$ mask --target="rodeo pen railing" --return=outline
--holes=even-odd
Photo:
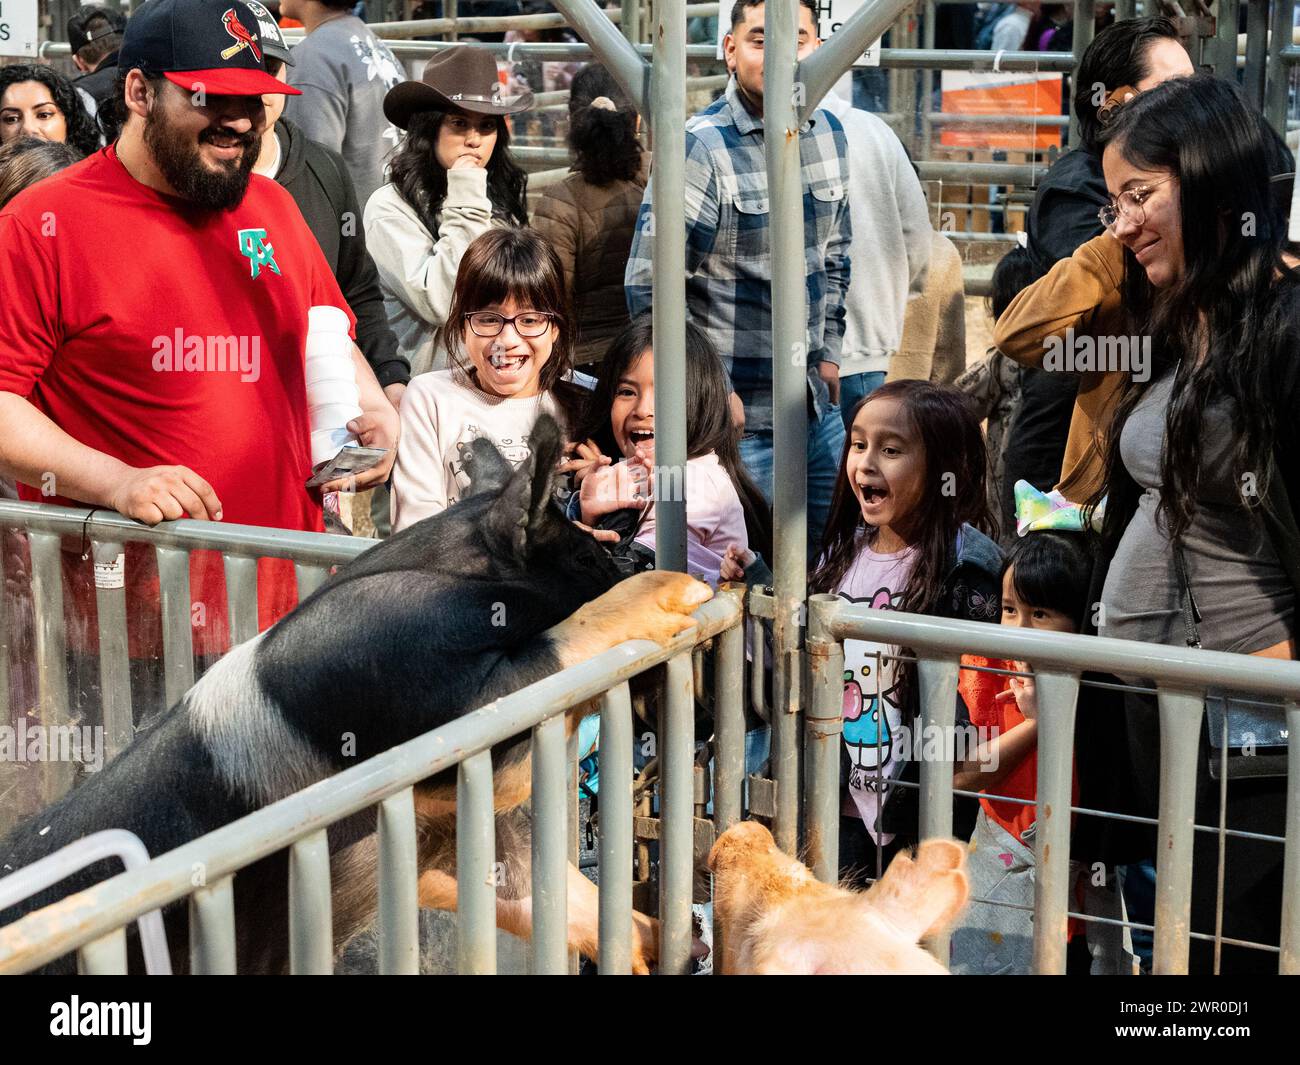
[[[334,957],[327,827],[368,807],[378,807],[380,970],[387,973],[414,973],[418,965],[416,831],[413,784],[457,766],[458,968],[463,973],[491,973],[496,966],[495,818],[490,747],[529,730],[532,735],[532,972],[568,972],[566,865],[577,846],[576,735],[566,744],[564,713],[590,700],[601,698],[600,970],[607,973],[629,972],[631,962],[633,845],[633,718],[627,679],[666,664],[660,723],[660,969],[680,973],[689,969],[694,855],[694,652],[704,641],[715,640],[715,823],[722,829],[741,819],[744,757],[743,596],[726,589],[695,613],[699,625],[662,648],[648,641],[632,641],[502,699],[139,866],[139,848],[93,836],[0,880],[0,909],[38,892],[110,850],[128,855],[128,871],[0,928],[0,973],[26,972],[77,950],[82,973],[122,973],[127,967],[126,925],[182,898],[189,897],[191,966],[196,974],[236,971],[233,876],[274,851],[290,848],[290,965],[294,973],[331,973]],[[63,673],[62,638],[60,536],[85,538],[98,557],[118,558],[126,542],[152,543],[158,552],[168,643],[166,672],[178,698],[193,679],[189,637],[188,551],[220,549],[226,558],[233,635],[256,633],[256,558],[294,558],[302,597],[326,580],[331,565],[352,558],[376,542],[185,520],[148,529],[119,516],[22,503],[2,503],[0,529],[26,531],[32,544],[34,589],[40,596],[41,713],[57,707]],[[129,742],[130,719],[122,588],[100,601],[101,662],[116,694],[114,718]],[[167,956],[155,918],[141,928],[151,971],[165,970]],[[205,870],[203,886],[194,884],[194,869]],[[0,639],[11,631],[0,615]]]

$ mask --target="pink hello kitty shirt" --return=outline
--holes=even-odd
[[[868,641],[849,639],[844,644],[843,738],[849,762],[848,795],[844,813],[859,815],[873,839],[882,846],[891,842],[894,834],[881,831],[878,824],[890,783],[900,776],[908,753],[902,737],[902,713],[898,701],[896,660],[897,648]],[[840,597],[878,609],[897,609],[917,555],[914,547],[895,554],[879,554],[863,544],[836,591]]]

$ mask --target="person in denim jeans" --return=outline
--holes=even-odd
[[[749,435],[740,450],[748,470],[770,501],[772,492],[772,384],[773,378],[770,217],[762,111],[764,3],[736,0],[723,50],[733,77],[721,98],[687,122],[685,172],[687,309],[692,320],[706,332],[722,357]],[[807,369],[810,422],[808,441],[809,544],[817,544],[828,508],[844,434],[837,405],[840,352],[844,335],[851,224],[847,199],[849,172],[847,140],[838,117],[820,108],[799,132],[803,205],[808,322],[804,350],[796,354]],[[652,177],[643,200],[624,280],[629,312],[633,317],[651,307],[653,270]],[[817,14],[815,0],[800,0],[798,55],[806,56],[817,44]]]

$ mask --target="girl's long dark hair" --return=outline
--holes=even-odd
[[[70,81],[50,67],[32,64],[18,64],[0,68],[0,98],[11,85],[29,81],[40,83],[48,89],[52,100],[64,117],[66,129],[66,142],[84,156],[97,151],[100,147],[99,132]]]
[[[642,165],[642,149],[636,134],[637,113],[614,79],[603,66],[593,63],[584,67],[575,75],[570,88],[569,111],[570,122],[568,140],[574,156],[574,167],[591,185],[604,186],[616,180],[636,180]],[[591,106],[592,100],[604,96],[616,105],[617,111]]]
[[[390,178],[404,199],[411,205],[435,241],[438,236],[437,218],[447,195],[447,169],[438,161],[435,150],[440,128],[449,113],[440,111],[428,111],[415,114],[409,122],[407,134],[390,162]],[[496,115],[497,139],[487,165],[487,191],[495,216],[512,225],[523,226],[528,224],[526,201],[527,176],[511,157],[509,126],[503,117]],[[481,116],[471,115],[473,121]]]
[[[867,404],[887,399],[898,400],[921,440],[924,451],[924,488],[916,512],[908,517],[905,529],[894,529],[918,552],[898,608],[906,612],[929,613],[938,605],[945,579],[953,561],[954,546],[964,523],[996,538],[996,525],[986,499],[987,450],[981,430],[963,395],[951,388],[917,380],[900,380],[885,384],[861,400],[853,409],[854,420]],[[866,527],[857,498],[848,480],[847,462],[854,438],[851,431],[846,440],[823,540],[820,559],[809,581],[812,592],[835,592],[851,564],[874,530]]]
[[[1251,108],[1235,85],[1204,74],[1171,80],[1144,93],[1124,108],[1103,134],[1103,143],[1143,170],[1168,170],[1177,178],[1184,261],[1182,275],[1167,287],[1156,291],[1129,250],[1125,252],[1124,300],[1135,330],[1151,341],[1153,366],[1146,382],[1127,381],[1106,432],[1105,483],[1090,502],[1095,506],[1114,484],[1133,494],[1118,449],[1124,425],[1149,387],[1168,373],[1175,374],[1161,461],[1160,515],[1175,541],[1186,532],[1195,513],[1202,477],[1201,450],[1206,407],[1223,398],[1236,404],[1233,478],[1253,474],[1255,492],[1242,498],[1249,504],[1264,498],[1273,469],[1273,452],[1279,429],[1278,399],[1283,374],[1295,357],[1293,288],[1300,276],[1283,262],[1294,165],[1289,150],[1260,114]],[[1129,507],[1108,506],[1103,537],[1112,551]]]
[[[714,452],[736,489],[744,511],[750,549],[772,562],[772,531],[770,507],[744,468],[738,449],[739,435],[732,421],[729,402],[730,388],[723,364],[709,338],[689,320],[686,326],[686,419],[688,460]],[[652,312],[638,314],[614,339],[596,371],[599,379],[571,436],[575,441],[594,440],[605,455],[619,455],[610,419],[616,388],[634,362],[653,347]]]

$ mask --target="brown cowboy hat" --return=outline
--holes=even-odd
[[[421,80],[403,82],[390,89],[384,99],[384,115],[397,127],[407,129],[411,117],[418,112],[459,110],[492,115],[508,115],[528,109],[534,100],[531,91],[512,97],[503,96],[495,61],[488,51],[468,45],[460,45],[437,53],[427,62]]]

